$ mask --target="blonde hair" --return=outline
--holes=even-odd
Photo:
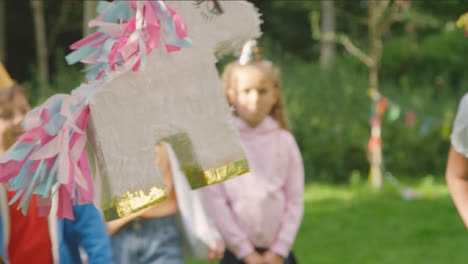
[[[25,94],[24,90],[17,82],[13,82],[13,83],[11,86],[0,89],[0,103],[2,104],[7,103],[10,101],[12,101],[15,96],[20,95],[25,96]]]
[[[240,69],[250,67],[255,67],[262,70],[271,80],[276,91],[278,96],[278,99],[275,105],[274,104],[269,115],[278,122],[281,128],[288,130],[289,127],[285,112],[285,108],[281,91],[281,83],[280,72],[279,68],[274,65],[271,61],[265,60],[257,60],[244,65],[241,65],[238,61],[234,61],[225,66],[221,79],[223,87],[228,95],[231,95],[235,93],[237,88],[237,74]]]

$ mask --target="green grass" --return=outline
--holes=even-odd
[[[419,199],[404,200],[400,194],[399,190],[393,187],[387,182],[387,186],[378,194],[364,184],[356,184],[352,186],[338,186],[323,184],[310,184],[306,185],[305,201],[306,205],[304,218],[294,246],[294,250],[301,264],[309,264],[313,263],[324,264],[332,263],[341,264],[393,264],[397,263],[420,264],[468,263],[468,236],[452,202],[444,182],[435,182],[432,177],[427,177],[411,184],[411,188],[423,196]],[[201,264],[210,262],[197,261],[189,264]]]

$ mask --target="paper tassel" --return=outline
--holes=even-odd
[[[50,211],[50,199],[52,194],[52,187],[58,185],[59,199],[58,217],[73,219],[72,203],[91,203],[93,196],[93,188],[91,175],[85,150],[86,138],[85,129],[89,114],[89,106],[84,102],[86,98],[60,94],[52,97],[43,104],[27,114],[23,124],[25,132],[11,148],[0,158],[0,182],[8,182],[13,190],[18,192],[10,202],[10,205],[19,199],[18,209],[22,209],[23,215],[27,211],[32,194],[37,194],[39,211],[43,215]]]
[[[74,51],[66,56],[67,64],[73,64],[79,61],[93,66],[86,68],[88,81],[101,78],[106,71],[113,71],[119,66],[130,60],[134,61],[132,71],[145,70],[146,57],[154,49],[158,47],[162,37],[164,37],[167,52],[177,51],[183,48],[191,47],[191,41],[187,36],[186,25],[179,15],[163,1],[156,1],[146,0],[140,1],[134,0],[130,1],[118,0],[111,3],[101,1],[98,7],[99,17],[89,22],[89,27],[98,27],[98,31],[74,43],[70,47]]]

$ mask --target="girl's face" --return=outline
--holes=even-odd
[[[231,101],[234,105],[238,116],[252,127],[257,126],[265,117],[269,115],[273,106],[278,102],[278,95],[274,84],[269,75],[265,73],[265,70],[252,66],[250,67],[246,67],[239,69],[236,76],[237,78],[237,83],[235,89],[235,94]]]
[[[13,100],[7,102],[1,103],[0,108],[0,154],[4,152],[15,142],[17,138],[22,132],[21,125],[20,125],[29,109],[29,105],[26,99],[22,94],[19,93],[14,96]]]

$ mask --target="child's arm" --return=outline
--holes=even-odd
[[[107,231],[109,235],[113,235],[115,233],[121,228],[128,223],[132,221],[141,215],[146,209],[145,210],[141,210],[136,213],[129,215],[125,217],[106,222]]]
[[[85,204],[83,205],[77,205],[73,207],[75,217],[75,221],[68,221],[67,226],[71,225],[73,233],[74,239],[86,252],[88,256],[88,264],[103,264],[112,263],[112,255],[109,236],[108,235],[102,218],[98,210],[94,206],[93,204]]]
[[[239,226],[228,203],[228,198],[226,195],[222,184],[216,184],[218,185],[209,186],[202,188],[202,196],[205,208],[208,214],[213,220],[220,233],[225,240],[228,247],[239,259],[243,259],[247,256],[255,251],[253,246],[248,239],[247,235],[244,232]]]
[[[447,183],[449,188],[454,202],[466,226],[468,227],[468,159],[464,156],[456,151],[453,147],[451,147],[449,153],[447,164],[446,173],[446,177]]]
[[[468,94],[465,94],[459,104],[457,114],[454,121],[451,136],[451,148],[448,156],[446,172],[446,180],[454,202],[466,226],[468,227],[468,150],[468,141],[466,136],[468,132]]]
[[[304,206],[303,191],[304,193],[304,169],[301,154],[297,145],[292,135],[288,133],[284,140],[281,142],[285,142],[287,147],[286,152],[288,159],[288,176],[283,191],[285,192],[286,202],[285,212],[282,217],[280,228],[278,231],[275,239],[270,246],[269,250],[283,257],[287,256],[292,245],[301,222],[303,214]]]

